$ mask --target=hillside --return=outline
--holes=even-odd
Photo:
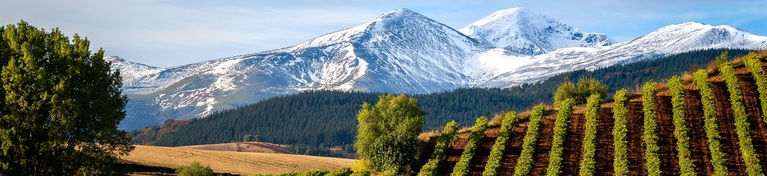
[[[680,175],[685,169],[680,167],[679,163],[688,164],[697,173],[703,175],[712,175],[715,171],[713,160],[722,155],[713,156],[709,145],[714,145],[710,139],[718,140],[725,162],[723,164],[731,175],[744,175],[754,170],[744,162],[745,154],[759,159],[757,165],[767,169],[767,121],[763,121],[762,101],[759,97],[758,87],[751,70],[745,67],[742,62],[735,60],[734,65],[739,88],[742,94],[742,105],[731,104],[730,92],[723,76],[715,70],[710,70],[707,81],[712,91],[715,108],[715,120],[711,123],[718,125],[718,128],[709,127],[704,117],[701,91],[698,86],[693,85],[689,77],[684,78],[683,97],[684,121],[673,117],[672,96],[667,87],[658,88],[653,101],[656,118],[648,121],[644,117],[642,96],[635,93],[630,95],[625,106],[627,110],[625,132],[627,168],[623,168],[630,175],[644,175],[648,173],[646,159],[644,130],[648,122],[656,125],[657,140],[660,175]],[[597,129],[595,136],[594,172],[604,176],[614,174],[614,156],[617,146],[613,135],[618,134],[613,129],[618,121],[614,119],[613,108],[617,106],[612,101],[598,106]],[[573,113],[564,120],[568,121],[561,155],[562,159],[560,172],[566,175],[579,173],[583,152],[586,123],[585,113],[588,109],[581,107],[576,107]],[[557,113],[550,109],[545,111],[537,140],[533,141],[534,151],[530,173],[534,175],[543,175],[551,166],[549,161],[554,139],[554,129]],[[502,166],[498,175],[512,175],[522,152],[523,139],[529,126],[529,119],[525,118],[519,125],[514,127],[500,162]],[[487,129],[471,162],[470,175],[482,174],[487,161],[490,149],[498,135],[499,126]],[[438,175],[449,175],[467,143],[468,132],[457,134],[457,140],[451,144],[447,151],[447,156],[440,162]],[[677,146],[683,146],[678,143],[679,135],[675,130],[690,129],[685,133],[688,150],[689,162],[679,157]],[[738,120],[736,106],[743,105],[747,123]],[[717,129],[721,137],[707,137],[712,129]],[[745,127],[749,130],[740,135],[741,124],[751,124]],[[754,151],[749,151],[750,145],[742,144],[744,140],[752,142]],[[763,63],[767,53],[762,53],[760,57]],[[764,69],[767,64],[760,64]],[[743,136],[750,133],[750,138]]]
[[[363,102],[376,103],[379,93],[311,91],[294,95],[271,98],[258,103],[229,110],[214,113],[206,118],[188,121],[169,121],[158,127],[151,127],[130,132],[134,139],[133,143],[170,146],[206,144],[240,141],[244,135],[257,134],[261,136],[261,141],[282,144],[295,144],[335,146],[353,143],[356,129],[355,116]],[[471,124],[476,116],[491,116],[499,112],[508,110],[519,111],[524,110],[536,103],[550,103],[554,90],[565,78],[576,82],[579,77],[591,77],[599,80],[609,87],[611,92],[620,87],[634,87],[649,80],[662,80],[674,75],[678,75],[695,68],[702,68],[724,50],[704,50],[683,53],[658,59],[608,67],[591,71],[580,70],[555,76],[543,82],[504,89],[459,89],[454,91],[413,96],[418,99],[422,109],[427,112],[424,130],[436,129],[453,119],[463,125]],[[735,56],[747,54],[748,50],[730,50],[731,55]]]
[[[290,154],[223,151],[199,150],[182,147],[163,147],[136,145],[136,149],[127,156],[123,156],[121,159],[131,163],[136,163],[149,166],[158,166],[172,168],[188,165],[194,162],[199,162],[204,165],[209,165],[216,173],[227,173],[248,175],[253,174],[274,174],[297,171],[322,170],[331,170],[351,166],[353,159],[348,159],[312,156]]]
[[[718,48],[741,49],[759,49],[767,47],[767,37],[757,35],[726,25],[719,26],[693,22],[671,24],[629,41],[618,43],[603,34],[582,31],[544,15],[518,8],[499,11],[470,24],[459,31],[414,11],[402,8],[385,13],[363,24],[306,40],[293,46],[166,68],[159,68],[131,62],[117,57],[109,57],[114,69],[124,73],[122,90],[130,99],[125,108],[127,117],[120,124],[121,129],[132,130],[163,123],[168,119],[185,120],[204,117],[220,110],[231,109],[275,97],[310,91],[326,90],[418,94],[438,93],[463,88],[507,88],[540,82],[556,75],[582,69],[592,70],[605,67],[655,59],[691,51]]]

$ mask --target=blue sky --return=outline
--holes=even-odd
[[[0,3],[0,24],[15,23],[22,19],[35,26],[47,29],[58,27],[68,35],[78,34],[90,38],[92,49],[105,48],[107,55],[116,55],[128,60],[155,66],[167,67],[291,46],[324,34],[355,26],[373,19],[379,15],[398,8],[408,8],[454,28],[458,29],[495,11],[509,8],[522,7],[553,18],[584,31],[604,33],[620,42],[627,41],[667,25],[690,21],[700,22],[715,25],[730,25],[758,35],[767,35],[767,0],[734,1],[682,0],[678,1],[658,0],[629,1],[617,0],[567,1],[539,0],[421,0],[417,1],[399,0],[348,0],[326,1],[294,0],[267,1],[231,0],[212,1],[194,0],[78,0],[65,1],[55,0],[5,0]]]

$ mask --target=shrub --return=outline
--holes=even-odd
[[[575,105],[580,105],[586,103],[586,99],[593,94],[598,94],[604,97],[607,93],[607,87],[601,83],[597,80],[592,78],[580,78],[576,86],[575,84],[567,80],[561,83],[554,94],[554,107],[559,108],[561,102],[567,99],[573,99]]]
[[[187,166],[183,166],[176,169],[176,174],[179,176],[212,176],[214,175],[213,171],[210,167],[206,165],[206,166],[201,165],[199,162],[195,162]]]
[[[567,99],[562,102],[556,118],[553,137],[552,146],[551,150],[549,154],[549,164],[547,170],[547,175],[551,176],[560,175],[562,164],[562,155],[564,148],[564,142],[567,138],[567,134],[568,126],[570,123],[570,116],[573,111],[573,106],[574,102],[573,99]]]
[[[739,85],[739,81],[735,74],[734,69],[727,61],[719,64],[719,70],[723,77],[727,85],[730,96],[731,105],[735,119],[735,124],[739,142],[739,146],[749,175],[762,175],[762,170],[754,149],[749,131],[750,126],[743,102],[743,97]],[[725,51],[721,56],[717,57],[717,61],[721,57],[727,58],[727,54]]]
[[[628,175],[628,162],[627,153],[628,149],[627,138],[627,112],[626,103],[627,99],[626,95],[628,91],[624,88],[616,92],[614,96],[613,115],[614,121],[613,135],[614,141],[614,175],[620,176],[624,175]]]
[[[680,170],[681,175],[695,175],[695,166],[693,161],[690,157],[691,153],[689,149],[689,141],[690,139],[688,133],[689,131],[686,125],[685,113],[684,104],[684,89],[683,84],[679,76],[673,76],[669,81],[668,85],[670,93],[671,93],[673,118],[674,125],[675,127],[674,134],[677,140],[677,147]]]
[[[482,138],[487,127],[488,120],[487,117],[482,116],[477,118],[474,126],[471,131],[471,135],[468,143],[465,147],[460,159],[456,164],[450,176],[464,176],[468,175],[470,162],[473,157],[478,146]]]
[[[756,82],[760,100],[761,104],[762,112],[767,112],[767,76],[765,76],[761,60],[757,57],[759,57],[755,52],[751,52],[743,58],[745,64],[752,72],[753,77]],[[767,113],[762,113],[763,122],[767,124]]]
[[[436,175],[439,164],[441,160],[445,157],[445,153],[448,148],[450,144],[452,144],[455,138],[455,134],[458,128],[457,122],[451,121],[445,126],[442,134],[439,140],[435,146],[434,152],[432,154],[428,162],[423,166],[418,174],[420,176],[431,176]]]
[[[711,153],[712,160],[711,160],[714,170],[714,175],[722,176],[729,175],[728,170],[725,164],[726,162],[726,155],[721,148],[719,139],[721,138],[717,121],[715,104],[712,90],[709,85],[708,80],[708,75],[707,71],[701,69],[694,73],[693,77],[695,85],[699,88],[701,96],[701,103],[703,107],[705,128],[708,146]]]
[[[497,170],[500,166],[500,162],[502,158],[509,137],[514,127],[518,124],[519,120],[517,117],[516,112],[512,111],[507,113],[503,116],[503,121],[497,137],[495,142],[491,150],[487,164],[485,165],[485,169],[482,176],[493,176],[497,175]]]
[[[660,161],[658,153],[659,149],[657,142],[658,141],[657,130],[656,112],[655,107],[656,96],[656,92],[654,84],[652,81],[648,81],[643,87],[643,94],[642,98],[643,102],[644,122],[643,127],[644,128],[643,137],[646,149],[645,150],[646,167],[647,169],[648,175],[661,175],[660,166]]]
[[[541,104],[534,107],[532,111],[526,132],[526,135],[523,141],[523,149],[521,153],[517,163],[515,167],[514,176],[520,176],[529,175],[532,168],[533,162],[533,157],[538,138],[539,133],[539,129],[541,125],[541,121],[543,114],[544,109],[545,105]]]
[[[587,111],[585,117],[586,118],[585,131],[583,143],[583,153],[582,151],[583,158],[580,164],[580,175],[586,176],[595,175],[595,162],[594,160],[596,148],[596,135],[598,128],[598,111],[600,106],[601,95],[597,94],[593,94],[588,98],[586,107]]]

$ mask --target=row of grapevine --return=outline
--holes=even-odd
[[[499,130],[498,136],[491,150],[488,161],[483,172],[483,176],[493,176],[497,175],[497,171],[500,166],[500,162],[504,153],[507,142],[512,131],[514,127],[518,124],[519,120],[517,117],[516,112],[512,111],[505,114],[503,118],[502,124]]]
[[[540,105],[535,106],[532,110],[525,137],[523,142],[522,151],[515,167],[514,172],[514,176],[522,176],[529,175],[532,168],[534,162],[533,157],[535,151],[535,147],[539,136],[539,129],[542,124],[541,118],[543,117],[544,105],[540,103]]]
[[[569,118],[573,111],[574,99],[567,99],[560,103],[560,104],[555,123],[553,134],[552,148],[549,154],[549,162],[547,170],[547,175],[551,176],[560,175],[562,164],[562,156],[564,148],[564,143],[567,138],[567,130],[570,123],[570,118]]]
[[[750,126],[743,102],[742,94],[739,85],[739,81],[735,74],[734,69],[729,62],[720,63],[719,70],[724,79],[730,94],[730,98],[732,109],[734,114],[736,130],[738,135],[739,145],[746,167],[748,175],[763,175],[761,167],[759,164],[759,160],[756,155],[751,139],[749,130]],[[726,53],[719,57],[727,57]]]
[[[435,149],[427,163],[422,167],[417,176],[432,176],[436,175],[439,164],[441,160],[445,157],[445,153],[448,149],[449,145],[453,143],[458,127],[458,123],[451,121],[445,126],[439,140],[435,146]]]
[[[614,96],[613,112],[614,124],[613,130],[614,146],[614,175],[621,176],[628,175],[629,172],[628,167],[628,161],[627,154],[628,150],[627,133],[627,115],[628,111],[626,107],[627,95],[627,91],[625,88],[616,92]]]
[[[767,112],[767,97],[767,76],[764,75],[764,71],[762,65],[762,63],[758,56],[755,52],[752,52],[747,55],[743,57],[744,62],[747,67],[751,70],[753,77],[757,85],[757,89],[759,93],[759,99],[764,101],[761,101],[761,108],[762,112]],[[763,122],[767,124],[767,113],[762,113]]]
[[[671,94],[671,99],[673,116],[674,128],[674,135],[677,140],[677,153],[679,162],[680,170],[681,175],[695,175],[695,166],[693,161],[690,157],[691,153],[689,144],[690,138],[688,134],[689,131],[686,125],[684,102],[684,89],[682,81],[679,76],[673,76],[668,83],[669,90]]]
[[[582,154],[583,158],[580,164],[580,175],[584,176],[588,176],[595,175],[595,163],[594,159],[596,150],[596,136],[598,128],[598,113],[601,97],[599,94],[593,94],[587,99],[586,112],[585,116],[586,120],[584,136],[583,145],[583,150]]]
[[[657,116],[655,108],[656,92],[654,84],[652,81],[648,81],[643,87],[642,95],[644,117],[643,122],[643,138],[645,145],[645,152],[646,166],[648,175],[661,175],[660,164],[659,151],[657,131],[658,131]]]
[[[726,158],[726,154],[722,151],[719,139],[721,139],[718,123],[717,124],[716,108],[714,100],[713,92],[709,85],[707,72],[701,69],[694,73],[693,77],[695,85],[699,88],[701,96],[701,103],[703,107],[703,113],[708,146],[711,157],[711,163],[714,169],[714,175],[721,176],[728,175],[728,169],[725,164],[727,162]]]
[[[460,159],[456,164],[450,176],[464,176],[468,175],[469,169],[469,165],[482,138],[487,127],[488,120],[487,117],[482,116],[477,118],[474,126],[471,131],[471,135],[470,135],[468,144],[465,147]]]

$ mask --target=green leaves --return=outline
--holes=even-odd
[[[537,143],[539,135],[539,129],[542,124],[541,122],[545,105],[541,104],[533,107],[526,133],[522,147],[522,151],[519,158],[514,170],[514,176],[520,176],[529,175],[532,168],[533,162],[533,157]]]
[[[445,153],[449,146],[449,145],[453,143],[458,127],[458,123],[451,121],[444,127],[443,132],[439,140],[435,146],[434,152],[432,154],[429,160],[421,169],[418,174],[418,176],[432,176],[436,175],[439,164],[441,160],[445,157]]]
[[[658,153],[659,149],[658,144],[658,138],[657,134],[658,128],[657,126],[655,105],[656,97],[656,92],[655,87],[652,81],[647,81],[643,87],[643,97],[642,95],[644,117],[643,126],[644,130],[643,135],[643,139],[646,147],[645,151],[646,167],[649,175],[661,175],[660,164],[660,159]]]
[[[767,100],[767,76],[764,75],[764,71],[762,65],[762,63],[758,56],[755,52],[750,52],[749,54],[743,57],[744,62],[747,67],[751,70],[753,77],[757,85],[757,89],[759,93],[759,100]],[[762,112],[767,112],[767,101],[761,101],[761,106]],[[762,113],[763,122],[767,124],[767,113]]]
[[[700,89],[701,99],[701,103],[703,107],[704,115],[705,130],[707,137],[707,141],[712,160],[711,160],[714,170],[714,175],[720,176],[724,176],[728,175],[728,169],[725,165],[726,161],[726,154],[722,151],[719,140],[721,138],[717,121],[715,104],[714,99],[713,92],[709,85],[707,71],[702,69],[695,72],[693,75],[694,84]]]
[[[586,107],[586,112],[585,116],[586,120],[584,136],[583,145],[583,149],[582,153],[583,157],[580,164],[580,175],[584,176],[588,176],[595,175],[595,160],[594,160],[596,149],[596,136],[598,128],[598,113],[600,106],[601,95],[597,94],[592,94],[588,99]]]
[[[679,76],[673,76],[669,81],[668,85],[671,96],[671,101],[673,108],[673,119],[675,128],[674,130],[674,134],[677,140],[677,147],[680,170],[681,175],[695,175],[695,166],[693,162],[690,158],[691,153],[689,149],[689,142],[690,138],[688,134],[689,130],[687,129],[685,117],[684,100],[684,89],[683,84]]]
[[[488,120],[487,117],[482,116],[477,118],[474,126],[471,131],[471,135],[469,141],[465,147],[460,159],[456,164],[450,176],[464,176],[468,175],[469,171],[469,166],[470,162],[474,155],[477,147],[482,138],[487,127]]]
[[[743,102],[743,97],[739,85],[739,81],[735,74],[734,69],[729,62],[725,62],[719,64],[719,70],[723,77],[727,85],[730,95],[730,99],[735,120],[736,131],[738,135],[739,145],[747,170],[748,175],[763,175],[761,166],[760,165],[752,143],[749,131],[750,126]],[[719,57],[727,57],[726,52]],[[719,60],[718,56],[717,60]]]
[[[586,99],[593,94],[598,94],[603,97],[607,94],[607,87],[597,80],[592,78],[580,78],[578,81],[577,86],[568,80],[567,79],[561,83],[554,94],[554,107],[558,108],[560,106],[561,102],[567,99],[573,99],[574,103],[573,105],[578,105],[586,103]]]
[[[379,102],[374,106],[364,103],[357,117],[359,123],[357,139],[354,146],[359,157],[373,166],[379,171],[391,170],[392,169],[400,171],[415,162],[415,154],[417,146],[417,137],[421,132],[424,121],[423,117],[424,112],[419,109],[417,101],[402,94],[395,96],[388,94],[389,95],[379,97]]]
[[[505,114],[503,118],[502,124],[499,130],[498,136],[491,150],[488,161],[483,172],[483,176],[493,176],[497,175],[497,170],[500,166],[500,162],[502,158],[507,143],[510,135],[514,127],[518,124],[519,120],[517,117],[516,112],[512,111]]]
[[[562,155],[564,148],[564,142],[567,138],[567,130],[570,122],[569,118],[573,111],[574,99],[567,99],[562,102],[559,111],[558,111],[554,129],[553,134],[552,148],[549,154],[549,162],[547,170],[547,175],[551,176],[560,175],[562,164]]]
[[[614,146],[614,163],[613,163],[615,175],[620,176],[624,175],[628,175],[628,161],[627,154],[628,150],[627,137],[627,114],[628,112],[626,106],[627,96],[626,98],[627,91],[625,88],[616,92],[614,96],[613,112],[614,124],[613,130]]]
[[[123,109],[127,100],[121,93],[120,88],[122,84],[119,72],[111,72],[110,63],[103,60],[103,49],[91,54],[89,50],[89,41],[75,35],[71,41],[57,29],[46,32],[22,21],[15,25],[0,27],[0,63],[2,67],[0,74],[0,115],[0,152],[0,175],[72,175],[79,174],[112,175],[114,170],[108,168],[115,155],[123,155],[132,149],[125,131],[117,130],[116,126],[125,116]]]

